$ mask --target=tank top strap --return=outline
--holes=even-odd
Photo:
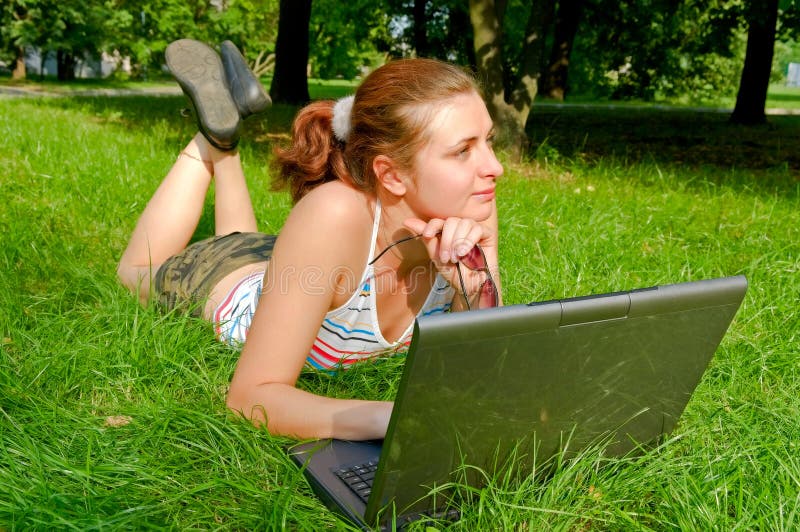
[[[381,214],[382,213],[380,200],[376,198],[376,202],[374,214],[374,218],[369,255],[368,254],[367,266],[371,265],[374,257]]]

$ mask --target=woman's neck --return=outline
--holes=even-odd
[[[376,255],[399,240],[416,235],[402,223],[407,219],[415,216],[404,202],[394,197],[380,198],[382,212],[378,230],[376,246]],[[427,270],[432,262],[422,239],[411,239],[391,247],[378,261],[382,267],[395,270],[399,279],[419,271],[421,268]]]

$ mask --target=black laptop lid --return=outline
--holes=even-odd
[[[430,500],[423,499],[432,486],[450,480],[450,473],[465,463],[489,470],[518,444],[522,466],[542,462],[560,450],[568,439],[567,453],[602,439],[608,443],[607,454],[623,454],[672,430],[742,301],[748,283],[740,276],[607,295],[419,318],[407,360],[366,514],[366,522],[372,522],[380,508],[393,501],[397,510],[423,511],[430,509]]]

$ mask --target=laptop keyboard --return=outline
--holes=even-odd
[[[334,471],[335,475],[348,485],[353,492],[366,504],[371,491],[373,481],[378,464],[377,460],[372,460],[361,464],[342,468]]]

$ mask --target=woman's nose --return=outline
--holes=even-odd
[[[481,177],[490,177],[495,178],[501,176],[504,170],[503,167],[498,160],[491,146],[487,146],[487,148],[484,159],[481,166]]]

